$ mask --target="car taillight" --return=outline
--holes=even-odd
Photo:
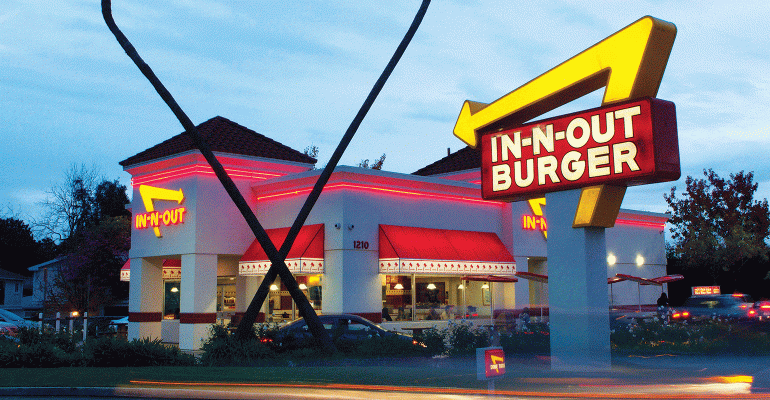
[[[681,319],[688,318],[690,314],[686,311],[678,312],[679,311],[674,311],[671,316],[671,318],[676,319]]]
[[[770,305],[761,305],[760,308],[763,309],[770,309]]]
[[[757,311],[753,309],[749,309],[748,314],[748,316],[755,316],[757,315]]]

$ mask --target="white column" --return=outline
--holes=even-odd
[[[376,251],[350,250],[325,251],[325,268],[323,284],[323,313],[352,313],[377,321],[381,318],[382,305],[381,290],[381,280],[379,276],[378,260]]]
[[[245,313],[249,306],[263,280],[263,276],[244,276],[238,275],[236,278],[236,314],[241,316]],[[267,300],[263,304],[260,310],[261,313],[265,313]],[[258,316],[258,321],[260,320]]]
[[[179,347],[183,350],[198,350],[202,345],[202,341],[208,338],[211,325],[216,322],[216,296],[217,274],[217,254],[183,254],[181,259],[180,316],[179,339]]]
[[[611,367],[610,356],[609,317],[608,313],[606,251],[604,228],[573,228],[572,225],[581,190],[573,190],[547,194],[548,242],[547,248],[549,276],[548,286],[550,311],[551,364],[553,370],[607,370]]]
[[[129,285],[129,309],[128,340],[147,338],[156,339],[161,338],[161,326],[163,302],[162,260],[153,260],[142,258],[133,258],[131,262],[131,275]]]

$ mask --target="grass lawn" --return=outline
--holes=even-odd
[[[339,365],[280,367],[158,367],[112,368],[78,367],[48,368],[8,368],[0,369],[0,386],[7,387],[111,387],[132,385],[132,381],[199,382],[280,383],[315,384],[325,384],[329,383],[408,386],[484,388],[487,384],[476,380],[475,362],[471,360],[458,360],[435,362],[426,359],[408,360],[391,360],[390,365],[385,362],[377,360],[366,366],[366,360],[357,360],[356,365]]]

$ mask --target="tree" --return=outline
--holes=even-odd
[[[125,207],[129,203],[126,186],[119,183],[117,179],[110,181],[100,177],[96,171],[87,169],[84,165],[78,166],[74,165],[66,172],[64,183],[52,187],[48,192],[49,197],[43,204],[47,209],[47,214],[43,219],[35,224],[41,236],[50,238],[56,242],[66,242],[69,238],[78,234],[87,228],[95,225],[105,218],[131,215]]]
[[[123,216],[130,217],[131,213],[125,208],[129,201],[127,194],[127,188],[117,180],[111,181],[103,180],[95,189],[93,198],[94,206],[94,213],[96,218],[100,221],[106,218]]]
[[[386,157],[387,156],[383,153],[380,158],[376,159],[370,166],[369,163],[369,159],[362,160],[359,164],[358,167],[364,168],[368,168],[376,170],[381,170],[383,166]]]
[[[78,166],[74,165],[65,173],[65,183],[53,186],[48,193],[49,197],[42,204],[48,211],[44,219],[34,224],[42,237],[51,237],[56,243],[65,240],[74,234],[97,221],[94,210],[93,194],[96,188],[98,180],[98,174],[93,170],[89,170],[83,165]]]
[[[71,309],[93,312],[116,299],[126,297],[128,284],[119,281],[120,268],[127,258],[130,245],[130,214],[125,207],[129,202],[125,186],[120,184],[118,180],[111,181],[98,177],[97,173],[82,166],[73,166],[65,175],[65,182],[52,188],[49,192],[49,198],[45,203],[48,209],[48,216],[36,226],[47,236],[50,243],[40,242],[41,248],[55,242],[60,243],[59,249],[65,260],[62,265],[50,274],[51,280],[46,298],[50,301],[46,305],[61,309]]]
[[[100,223],[87,228],[70,238],[66,262],[52,273],[52,280],[47,297],[50,306],[60,309],[72,309],[82,311],[88,311],[90,315],[98,314],[101,308],[117,299],[126,298],[128,287],[126,283],[119,280],[120,268],[127,258],[130,247],[130,218],[123,216],[103,218]]]
[[[47,242],[42,243],[35,241],[31,229],[24,221],[11,217],[6,218],[0,218],[0,268],[5,270],[24,275],[29,275],[28,267],[46,261],[48,257],[53,257],[55,248],[51,248]]]
[[[759,184],[753,183],[753,172],[732,174],[726,181],[710,169],[703,171],[704,179],[698,179],[688,176],[685,181],[686,187],[681,199],[677,198],[676,187],[672,187],[669,195],[664,195],[672,216],[668,222],[673,225],[672,232],[673,244],[668,253],[684,271],[705,272],[711,279],[713,284],[726,284],[735,290],[751,284],[745,280],[749,268],[766,268],[769,250],[765,241],[770,235],[770,212],[767,200],[758,201],[753,198]]]
[[[305,148],[303,153],[308,156],[316,159],[319,153],[319,149],[316,145],[312,145]]]

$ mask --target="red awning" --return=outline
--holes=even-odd
[[[380,272],[392,274],[407,273],[460,274],[498,274],[511,275],[515,273],[515,260],[495,233],[437,229],[386,225],[380,225],[379,236],[379,250]]]
[[[181,279],[181,259],[164,259],[162,266],[162,279]],[[120,281],[130,282],[130,259],[124,263],[121,269],[120,274]]]
[[[668,275],[655,278],[650,279],[661,284],[668,283],[681,280],[684,279],[683,275],[677,274],[673,275]]]
[[[516,272],[516,276],[522,278],[542,283],[547,283],[548,281],[548,276],[546,275],[537,274],[529,272],[525,272],[521,271],[523,272]]]
[[[613,277],[611,277],[607,278],[608,284],[613,284],[618,282],[625,281],[626,279],[621,277],[615,276]]]
[[[622,278],[626,280],[632,281],[642,285],[656,285],[660,286],[662,284],[652,280],[648,279],[629,275],[623,274],[616,274],[617,277]]]
[[[323,273],[324,243],[324,224],[315,224],[302,227],[289,252],[285,261],[289,270],[295,273]],[[239,275],[264,275],[272,264],[259,242],[255,239],[242,257],[239,263]],[[281,247],[291,227],[271,229],[265,230],[277,249]]]
[[[518,279],[514,277],[510,277],[489,275],[468,275],[462,277],[461,280],[471,281],[494,282],[509,283],[514,282],[518,282]]]

